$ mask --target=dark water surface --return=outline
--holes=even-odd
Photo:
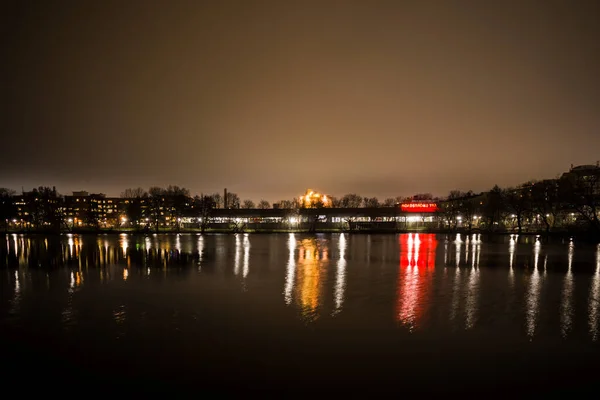
[[[22,390],[39,385],[49,391],[69,391],[72,385],[90,384],[86,392],[194,394],[262,393],[280,396],[389,393],[393,395],[462,392],[471,397],[503,395],[521,396],[560,391],[567,395],[586,393],[600,397],[600,246],[568,241],[546,242],[533,237],[436,235],[430,234],[372,235],[331,234],[183,235],[79,235],[48,236],[8,235],[0,241],[0,323],[4,382],[23,382]]]

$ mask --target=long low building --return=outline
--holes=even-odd
[[[399,230],[407,228],[424,227],[437,227],[438,219],[435,215],[436,207],[427,206],[419,208],[404,208],[397,206],[395,207],[361,208],[311,208],[289,209],[214,209],[204,217],[190,217],[182,219],[183,226],[190,228],[204,226],[208,229],[227,230],[284,230],[291,229],[323,231],[332,230]]]

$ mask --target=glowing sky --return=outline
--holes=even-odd
[[[0,186],[27,190],[36,185],[55,185],[61,193],[82,190],[117,195],[127,187],[175,184],[189,188],[192,193],[212,193],[226,188],[243,198],[276,200],[293,198],[310,188],[334,195],[353,193],[381,198],[425,192],[443,195],[452,189],[484,191],[495,185],[514,185],[533,178],[553,178],[575,164],[595,163],[600,157],[600,42],[600,2],[536,1],[309,1],[56,1],[27,5],[15,0],[3,13],[2,96]]]

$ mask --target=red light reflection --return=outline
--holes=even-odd
[[[400,265],[398,277],[398,290],[397,319],[412,330],[418,326],[428,306],[431,289],[432,278],[434,271],[437,242],[435,234],[400,234]]]

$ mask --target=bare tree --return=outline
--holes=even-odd
[[[383,206],[386,207],[392,207],[396,206],[397,203],[395,198],[386,198],[383,203]]]
[[[412,198],[413,200],[418,201],[428,201],[433,200],[433,197],[431,193],[419,193],[412,196]]]
[[[462,210],[462,200],[470,194],[463,192],[459,190],[452,190],[447,197],[441,204],[441,213],[448,223],[451,229],[456,229],[458,224],[458,218]]]
[[[296,202],[292,200],[282,200],[279,202],[280,208],[285,209],[291,209],[296,208],[295,206]]]
[[[126,190],[121,193],[121,198],[130,198],[128,199],[135,198],[144,198],[148,196],[148,194],[143,188],[139,187],[137,188],[132,188],[124,189]]]
[[[247,226],[247,223],[245,219],[238,218],[240,219],[234,219],[229,222],[229,224],[232,233],[240,233],[244,232]]]
[[[474,220],[476,216],[477,211],[480,210],[479,203],[475,194],[471,190],[465,194],[461,201],[459,208],[463,218],[464,218],[464,222],[470,232],[472,229]]]
[[[252,200],[246,199],[248,200],[244,200],[243,203],[242,208],[247,209],[253,209],[255,208],[255,204]]]
[[[223,198],[220,193],[217,192],[213,194],[209,197],[212,197],[214,204],[215,207],[213,208],[222,208],[223,206]]]
[[[559,195],[559,188],[558,181],[554,180],[546,180],[533,183],[531,194],[531,199],[532,211],[537,214],[544,224],[546,233],[549,233],[555,222],[561,207]]]
[[[271,207],[269,202],[263,199],[262,198],[258,204],[258,208],[261,209],[269,209]]]
[[[598,215],[600,211],[600,171],[595,171],[587,174],[571,174],[560,180],[560,192],[561,200],[569,207],[578,213],[581,218],[586,221],[595,234],[600,235],[600,221]]]
[[[344,208],[360,208],[363,202],[363,198],[360,195],[356,194],[347,194],[342,197],[341,202],[341,206]]]
[[[240,199],[239,197],[236,193],[230,192],[228,193],[227,194],[227,204],[224,205],[225,208],[234,209],[239,209],[240,207]]]
[[[503,199],[503,190],[496,184],[489,192],[485,193],[483,200],[482,213],[488,230],[495,230],[496,225],[502,220],[506,209]]]
[[[380,205],[379,200],[375,197],[370,198],[366,197],[363,200],[363,206],[366,208],[375,208],[380,207]]]
[[[412,198],[403,196],[398,196],[395,199],[397,204],[398,203],[406,203],[412,201]]]
[[[503,191],[503,199],[509,211],[512,212],[516,219],[517,225],[517,230],[519,234],[522,232],[523,221],[531,211],[531,198],[529,186],[520,186],[516,188],[508,188]]]
[[[337,197],[332,197],[330,198],[331,202],[331,206],[334,208],[341,208],[342,206],[342,199]]]
[[[195,207],[199,210],[200,226],[201,232],[204,233],[212,221],[211,214],[212,214],[212,210],[216,208],[216,204],[213,196],[203,196],[196,199]]]

